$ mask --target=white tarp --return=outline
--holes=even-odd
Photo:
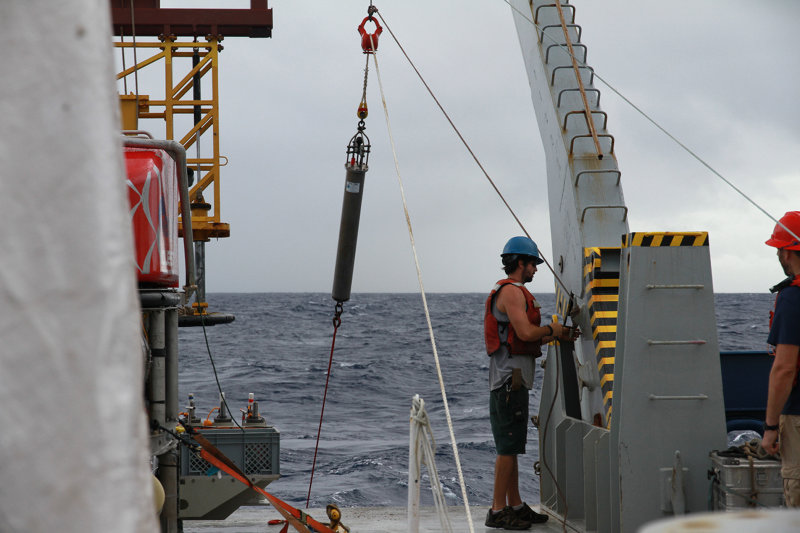
[[[153,507],[146,425],[142,395],[143,363],[139,348],[140,330],[130,225],[121,152],[108,0],[14,0],[0,2],[0,49],[4,50],[0,95],[0,277],[0,532],[29,532],[158,531]]]

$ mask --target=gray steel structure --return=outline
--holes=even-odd
[[[538,0],[512,0],[512,10],[531,87],[532,98],[546,154],[553,251],[551,263],[560,281],[556,287],[559,314],[564,316],[572,294],[578,309],[575,321],[584,333],[579,343],[548,346],[539,416],[542,503],[577,529],[602,532],[633,531],[648,521],[670,515],[707,510],[709,451],[725,447],[726,430],[707,233],[630,233],[612,137],[607,128],[608,117],[600,108],[600,92],[594,85],[594,72],[586,63],[588,51],[575,20],[575,6]]]
[[[187,467],[190,452],[182,448],[169,432],[178,426],[180,408],[178,396],[179,349],[178,344],[179,310],[187,304],[196,283],[195,264],[191,238],[192,234],[185,149],[180,143],[149,138],[125,136],[122,143],[127,147],[163,150],[175,161],[178,171],[180,206],[185,225],[184,252],[186,275],[184,288],[140,289],[139,293],[143,322],[143,352],[146,370],[145,399],[151,424],[150,447],[157,464],[157,477],[164,489],[165,501],[160,515],[161,531],[167,533],[182,531],[181,519],[224,519],[242,505],[259,503],[249,487],[228,476],[218,479],[204,474],[211,465],[194,458],[194,471]],[[211,430],[207,437],[234,461],[249,477],[254,484],[262,488],[279,477],[279,432],[263,423],[256,427],[235,427],[222,406],[217,421],[226,420],[228,428]],[[215,322],[209,317],[208,325],[229,321],[227,315]],[[206,325],[202,316],[200,321],[187,325]],[[144,132],[127,132],[131,134],[150,136]]]
[[[178,312],[181,301],[181,294],[176,290],[166,290],[140,291],[144,330],[146,334],[147,367],[146,396],[150,420],[159,426],[172,428],[176,427],[179,408],[178,403]],[[157,476],[164,489],[165,499],[160,519],[162,532],[173,532],[178,531],[179,496],[178,443],[160,428],[154,428],[151,433],[151,452],[158,462]]]

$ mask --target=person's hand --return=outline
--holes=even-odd
[[[561,323],[553,322],[548,325],[552,328],[552,339],[559,339],[563,336],[564,327]]]
[[[571,327],[563,326],[561,329],[561,333],[562,334],[558,335],[559,340],[573,342],[578,338],[581,332],[577,327]]]
[[[762,440],[761,445],[768,454],[775,455],[777,452],[779,447],[777,442],[778,434],[777,430],[765,430]]]
[[[565,336],[568,340],[572,342],[576,341],[581,334],[580,329],[576,326],[574,327],[570,327],[566,328]]]

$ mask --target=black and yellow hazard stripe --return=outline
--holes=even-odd
[[[619,272],[602,268],[602,255],[604,250],[609,250],[617,254],[619,249],[584,248],[584,267],[583,272],[585,292],[588,298],[588,307],[598,369],[604,404],[606,427],[610,427],[612,408],[618,308],[619,296]]]
[[[585,292],[587,296],[591,327],[602,392],[606,427],[610,428],[612,412],[618,311],[619,301],[620,273],[603,267],[601,258],[605,254],[619,254],[619,248],[584,248],[583,275]],[[634,232],[622,236],[622,246],[658,247],[677,246],[708,246],[708,232]]]
[[[570,296],[559,286],[557,286],[556,299],[556,312],[558,316],[565,317],[567,316],[568,311]]]
[[[681,233],[665,232],[634,232],[622,236],[622,246],[627,247],[631,246],[648,247],[689,246],[708,246],[708,232],[685,232]]]

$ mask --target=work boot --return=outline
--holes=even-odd
[[[531,526],[531,522],[519,518],[514,510],[509,506],[507,506],[497,514],[493,513],[491,507],[488,512],[485,523],[486,527],[498,528],[502,528],[506,530],[528,530]]]
[[[548,515],[535,512],[533,509],[523,502],[522,507],[519,509],[513,511],[516,513],[517,517],[525,521],[531,522],[533,524],[546,522],[549,519]]]

